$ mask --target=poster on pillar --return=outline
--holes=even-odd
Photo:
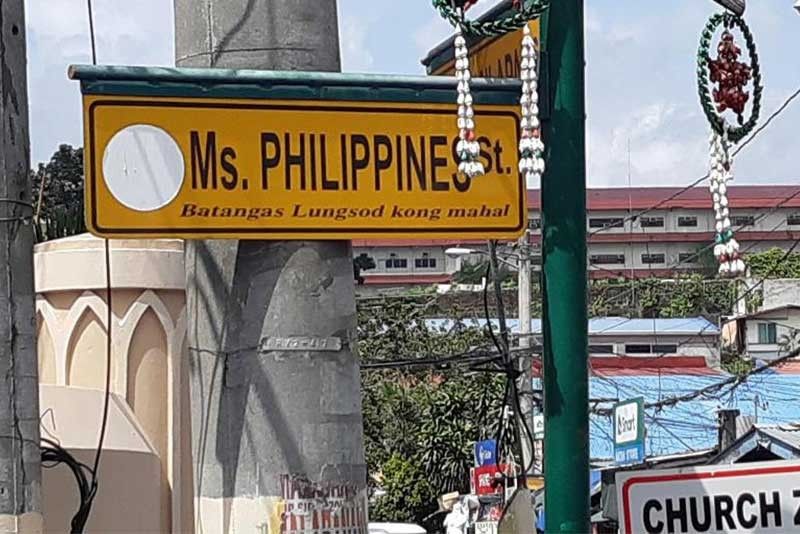
[[[91,232],[102,237],[149,237],[262,239],[447,238],[511,239],[520,236],[526,227],[525,188],[519,169],[520,122],[517,86],[476,82],[474,88],[477,155],[487,174],[474,177],[459,171],[456,87],[447,79],[333,74],[89,66],[71,68],[71,76],[82,81],[86,159],[86,223]]]
[[[756,532],[763,534],[800,532],[800,461],[771,461],[730,465],[692,467],[679,469],[617,472],[616,482],[621,534],[658,533],[666,534]]]

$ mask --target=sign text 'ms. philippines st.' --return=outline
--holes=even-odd
[[[84,96],[87,226],[96,235],[111,237],[256,238],[277,239],[349,239],[359,237],[436,238],[447,237],[514,238],[525,229],[525,190],[517,168],[518,118],[516,107],[518,86],[475,82],[476,119],[481,158],[488,174],[473,180],[457,173],[455,88],[449,80],[335,75],[165,69],[79,67],[72,70],[73,77],[81,79]]]
[[[625,534],[667,534],[755,532],[765,534],[800,532],[800,461],[772,461],[766,462],[692,467],[680,469],[618,472],[616,476],[617,499],[619,510],[620,533]]]

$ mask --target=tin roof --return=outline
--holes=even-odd
[[[715,325],[702,317],[676,318],[653,318],[599,317],[589,319],[588,326],[588,333],[595,336],[600,335],[616,336],[623,335],[663,335],[690,336],[694,335],[715,336],[719,334],[719,328]],[[455,321],[451,319],[445,319],[431,318],[426,321],[431,328],[447,330],[455,326]],[[460,322],[466,326],[483,327],[486,323],[486,319],[465,319]],[[531,332],[535,334],[542,334],[542,323],[541,319],[536,318],[531,320]],[[519,323],[517,319],[507,319],[507,325],[511,333],[519,332]],[[497,319],[491,319],[492,324],[495,328],[499,327]]]
[[[641,211],[659,205],[657,210],[680,209],[710,209],[711,203],[710,193],[706,187],[695,187],[684,190],[680,187],[635,187],[631,188],[591,188],[587,190],[587,207],[588,211],[607,210],[629,210]],[[800,186],[794,185],[737,185],[729,187],[727,193],[731,207],[738,209],[774,208],[779,205],[788,208],[800,208]],[[541,195],[539,190],[528,190],[528,206],[532,209],[539,209],[541,205]]]

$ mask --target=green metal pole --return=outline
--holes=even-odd
[[[559,0],[551,2],[544,41],[547,58],[547,96],[551,105],[550,117],[544,124],[543,134],[547,149],[547,169],[542,180],[544,301],[544,404],[545,426],[544,470],[545,478],[545,516],[547,533],[589,533],[589,445],[586,284],[587,279],[586,250],[586,200],[583,0]]]

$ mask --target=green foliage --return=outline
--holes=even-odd
[[[488,261],[474,262],[463,261],[460,270],[454,274],[453,281],[458,284],[462,284],[479,285],[487,275]],[[500,264],[499,269],[499,278],[502,287],[516,287],[516,282],[517,274],[505,265]]]
[[[727,372],[736,376],[744,376],[751,372],[754,366],[754,362],[751,360],[747,360],[741,357],[735,349],[736,348],[728,346],[721,349],[721,367]]]
[[[691,274],[671,280],[652,278],[637,280],[592,280],[589,286],[589,314],[594,317],[601,316],[679,317],[692,316],[717,316],[728,313],[734,301],[735,289],[733,282],[726,280],[707,279],[699,274]]]
[[[800,278],[800,253],[792,253],[787,255],[785,251],[779,248],[774,248],[764,252],[747,255],[747,263],[750,268],[751,276],[758,279],[765,278]]]
[[[364,284],[364,279],[361,275],[362,271],[374,269],[377,267],[375,259],[365,253],[362,253],[353,259],[354,278],[360,286]]]
[[[75,235],[86,231],[84,219],[84,207],[83,148],[74,148],[69,145],[61,145],[47,164],[40,163],[37,170],[32,173],[32,191],[35,208],[34,212],[39,214],[36,229],[37,241],[43,241]]]
[[[385,494],[376,499],[370,507],[370,516],[388,522],[413,522],[417,523],[437,509],[436,495],[424,471],[419,463],[408,457],[395,452],[382,465],[381,486]]]
[[[421,523],[426,516],[435,510],[437,496],[452,491],[468,492],[473,442],[495,436],[500,414],[500,402],[504,389],[503,379],[499,374],[474,372],[462,367],[452,369],[422,370],[400,369],[362,372],[362,389],[365,444],[369,472],[382,478],[381,488],[386,492],[371,509],[371,516],[377,521],[407,520]],[[423,318],[433,316],[459,317],[458,310],[449,309],[446,313],[439,309],[436,297],[399,299],[383,299],[364,301],[359,308],[359,354],[363,363],[451,356],[486,347],[487,339],[481,330],[469,328],[447,330],[427,328]]]

